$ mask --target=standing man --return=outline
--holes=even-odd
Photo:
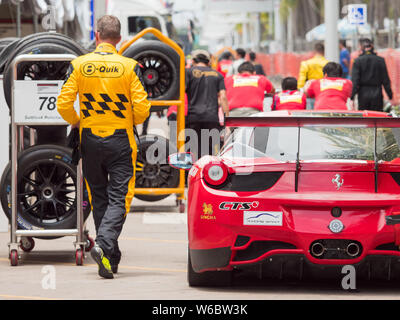
[[[324,56],[324,45],[321,43],[317,43],[314,48],[315,49],[315,53],[314,57],[306,61],[302,61],[300,67],[300,71],[298,81],[298,88],[300,89],[304,87],[306,82],[310,80],[319,79],[323,78],[323,74],[322,70],[324,66],[329,62]]]
[[[252,62],[255,67],[255,72],[257,75],[261,75],[265,76],[265,73],[262,65],[258,63],[256,63],[256,53],[254,52],[250,52],[249,54],[249,58],[251,62]]]
[[[222,54],[221,59],[218,63],[217,67],[217,71],[221,73],[223,75],[224,79],[229,70],[233,62],[233,56],[231,52],[227,51]]]
[[[236,55],[235,60],[232,64],[227,74],[228,76],[233,75],[238,73],[238,69],[240,65],[244,62],[245,62],[245,58],[246,54],[245,50],[241,48],[237,48],[239,49],[236,49]]]
[[[112,278],[117,271],[121,256],[118,244],[118,238],[120,234],[134,194],[135,178],[135,168],[137,148],[134,136],[133,127],[144,122],[149,115],[150,104],[141,82],[141,74],[139,66],[135,60],[120,56],[115,47],[121,39],[120,32],[121,28],[120,21],[115,16],[105,15],[97,21],[96,43],[97,47],[95,51],[86,55],[74,59],[69,67],[67,79],[64,84],[57,102],[57,108],[62,117],[74,127],[80,127],[83,172],[89,193],[97,235],[96,244],[91,251],[91,255],[99,267],[98,272],[102,278]],[[80,109],[80,116],[75,112],[73,103],[79,93]]]
[[[391,88],[391,83],[384,58],[377,56],[374,50],[373,42],[369,39],[365,38],[360,40],[360,42],[362,53],[354,62],[352,70],[352,74],[353,90],[351,95],[351,99],[354,100],[356,94],[358,94],[358,106],[359,110],[366,110],[383,111],[383,100],[382,85],[391,101],[393,97],[393,94]]]
[[[342,68],[343,72],[343,78],[349,79],[349,75],[350,61],[350,54],[346,46],[346,41],[344,40],[340,40],[339,44],[340,50],[340,64]]]
[[[206,153],[209,154],[215,154],[219,149],[219,136],[218,139],[218,145],[211,145],[209,150],[202,150],[201,146],[207,142],[203,141],[201,133],[202,129],[210,130],[215,129],[221,130],[218,113],[220,103],[223,111],[227,117],[229,112],[223,76],[218,72],[209,66],[211,58],[210,54],[204,50],[195,50],[192,54],[193,62],[193,66],[186,71],[186,90],[188,101],[188,110],[186,120],[186,128],[196,131],[198,142],[197,159]]]
[[[225,84],[226,88],[229,107],[229,112],[230,116],[242,117],[251,115],[263,111],[263,104],[265,96],[265,93],[274,93],[275,90],[271,82],[264,76],[255,74],[255,66],[250,62],[244,62],[239,68],[239,74],[227,77],[225,80]]]

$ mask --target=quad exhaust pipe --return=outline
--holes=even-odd
[[[322,243],[318,242],[317,242],[312,245],[310,250],[312,255],[316,257],[319,257],[321,256],[325,253],[326,249],[325,247]]]
[[[317,258],[319,258],[323,256],[328,250],[331,251],[335,251],[339,253],[340,251],[346,253],[347,256],[352,257],[356,257],[360,254],[361,250],[361,248],[359,244],[355,242],[350,242],[347,246],[343,248],[333,247],[326,247],[325,243],[320,242],[316,242],[311,245],[310,250],[311,255]],[[342,259],[344,258],[343,256]]]
[[[360,246],[356,243],[353,242],[349,244],[348,245],[346,248],[346,252],[349,256],[353,257],[357,256],[360,252]]]

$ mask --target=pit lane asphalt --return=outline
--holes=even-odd
[[[134,198],[131,213],[129,213],[120,238],[120,247],[123,255],[119,271],[113,280],[102,279],[97,274],[97,266],[88,253],[83,266],[75,266],[74,237],[65,237],[53,240],[45,240],[35,239],[36,245],[31,253],[21,253],[20,265],[11,268],[8,258],[9,233],[0,233],[0,300],[51,299],[93,299],[176,300],[243,300],[288,299],[292,300],[357,299],[365,300],[372,299],[399,299],[400,285],[386,282],[357,283],[357,292],[346,292],[341,287],[340,280],[327,282],[299,282],[259,281],[256,276],[237,277],[233,287],[223,288],[192,288],[188,286],[186,270],[187,262],[187,234],[186,213],[180,214],[175,206],[175,195],[151,204]],[[48,265],[53,266],[55,271],[55,289],[44,289],[42,283],[47,275],[43,267]],[[159,128],[163,126],[162,121],[153,116],[149,127]],[[94,237],[93,219],[89,217],[87,224],[90,235]]]

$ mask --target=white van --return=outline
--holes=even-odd
[[[172,20],[167,9],[163,7],[159,1],[145,0],[147,1],[135,0],[112,0],[108,2],[107,10],[107,14],[111,14],[117,16],[121,22],[121,33],[122,39],[121,43],[130,39],[135,35],[144,29],[149,27],[153,27],[161,31],[165,35],[173,39],[176,38],[176,34],[172,24]],[[153,35],[149,35],[144,37],[147,39],[154,39]]]

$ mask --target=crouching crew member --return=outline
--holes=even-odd
[[[315,110],[348,110],[347,103],[348,100],[351,96],[353,84],[350,80],[342,78],[342,68],[339,63],[329,62],[323,69],[324,78],[319,80],[313,80],[310,84],[307,90],[307,96],[311,98],[315,97]]]
[[[97,21],[96,41],[97,47],[95,51],[86,55],[78,57],[71,62],[68,73],[68,77],[62,88],[57,104],[57,108],[62,117],[74,127],[80,127],[83,172],[89,194],[96,230],[96,244],[90,253],[99,267],[98,272],[101,277],[108,278],[113,278],[121,258],[121,253],[118,246],[118,239],[120,234],[134,194],[135,176],[135,168],[137,148],[134,136],[133,126],[144,122],[149,115],[150,104],[147,99],[147,94],[142,86],[140,68],[136,61],[119,55],[115,47],[121,39],[120,32],[120,22],[115,16],[105,15]],[[73,103],[79,93],[80,109],[80,116],[75,112]]]
[[[233,76],[229,76],[225,79],[225,83],[229,107],[229,115],[237,117],[249,116],[255,113],[262,112],[264,107],[263,105],[265,96],[265,93],[273,93],[275,90],[271,82],[264,76],[255,74],[255,66],[250,62],[244,62],[238,67],[239,74]]]
[[[297,79],[293,77],[288,77],[283,79],[281,84],[282,88],[282,92],[279,93],[274,96],[272,110],[302,110],[306,109],[306,95],[298,90],[297,89]]]

